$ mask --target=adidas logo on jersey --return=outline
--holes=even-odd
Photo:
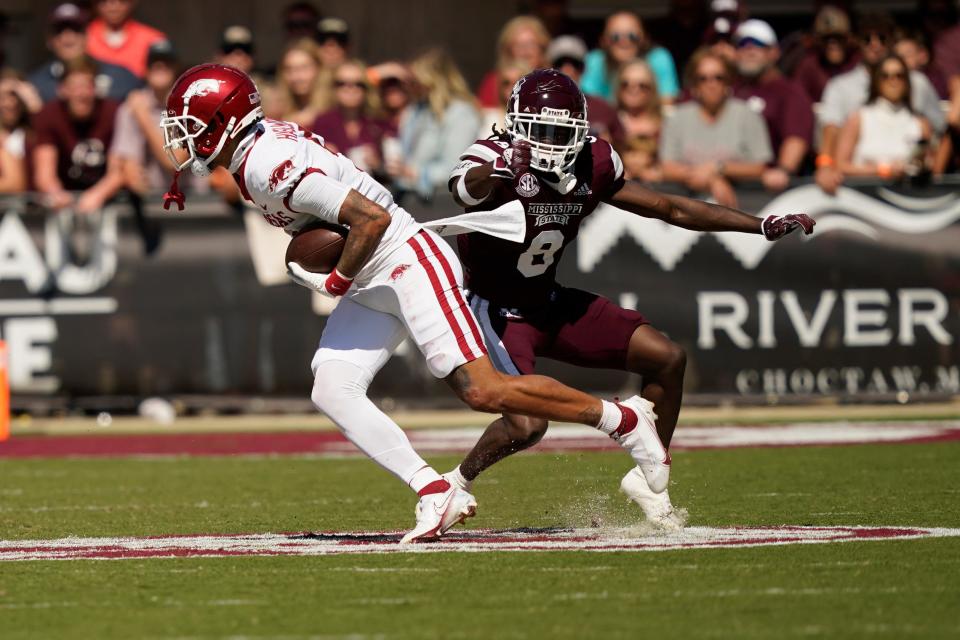
[[[573,196],[587,196],[592,195],[592,191],[586,183],[581,183],[574,192]]]

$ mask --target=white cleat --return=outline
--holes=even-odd
[[[658,494],[666,490],[669,479],[671,457],[663,445],[656,430],[656,415],[653,411],[653,404],[637,395],[619,403],[621,407],[634,411],[639,419],[635,429],[620,437],[610,436],[630,453],[643,475],[650,490]]]
[[[472,517],[476,514],[477,502],[473,495],[452,485],[446,492],[426,495],[419,500],[415,512],[417,521],[415,527],[401,539],[400,544],[431,541],[435,540],[455,525],[463,522],[467,518]]]
[[[623,478],[620,485],[621,491],[641,508],[648,521],[664,531],[671,532],[681,531],[686,523],[685,510],[678,510],[673,507],[666,489],[658,493],[653,492],[649,487],[643,474],[638,467],[634,467]]]
[[[449,482],[451,486],[458,488],[469,493],[472,489],[473,481],[466,480],[458,471],[458,467],[441,475],[441,477]]]

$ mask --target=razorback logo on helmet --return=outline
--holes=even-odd
[[[269,189],[271,192],[276,191],[278,185],[286,179],[289,175],[294,166],[293,161],[288,159],[283,162],[272,171],[269,181]]]
[[[219,92],[222,81],[215,79],[206,78],[194,81],[183,94],[183,100],[186,101],[193,97],[198,97]]]

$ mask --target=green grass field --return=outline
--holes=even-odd
[[[0,638],[565,638],[960,637],[960,538],[929,539],[747,548],[595,553],[587,552],[464,553],[0,562]],[[362,459],[216,457],[206,458],[21,459],[0,461],[0,539],[318,530],[391,530],[412,526],[413,495],[379,468]],[[898,525],[960,527],[960,443],[710,450],[675,453],[671,493],[675,504],[689,509],[691,525]],[[629,463],[615,453],[521,455],[494,467],[475,488],[481,508],[471,527],[587,526],[596,516],[613,525],[628,525],[639,517],[615,490]],[[457,462],[452,456],[430,459],[444,471]]]

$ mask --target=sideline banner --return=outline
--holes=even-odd
[[[732,396],[920,396],[960,394],[960,197],[949,185],[906,191],[873,186],[847,187],[831,198],[812,185],[801,185],[775,197],[760,191],[739,191],[741,208],[760,214],[809,213],[817,220],[817,231],[810,239],[792,236],[778,243],[740,234],[697,234],[603,206],[585,220],[577,243],[566,251],[560,278],[562,284],[593,290],[640,311],[689,351],[688,392]],[[67,397],[208,394],[309,395],[309,362],[323,328],[325,307],[314,307],[309,292],[279,280],[283,255],[277,251],[277,269],[270,268],[270,253],[286,243],[281,231],[260,227],[209,202],[204,215],[163,215],[164,241],[158,253],[145,258],[132,218],[119,206],[88,218],[29,214],[13,200],[0,210],[0,338],[9,346],[9,383],[14,394]],[[433,384],[416,350],[402,348],[379,377],[374,390],[378,396],[412,399],[450,396],[444,384]],[[611,393],[635,388],[637,381],[622,373],[588,371],[544,362],[543,369],[578,387]],[[422,221],[459,213],[444,199],[427,206],[414,202],[403,203]]]

